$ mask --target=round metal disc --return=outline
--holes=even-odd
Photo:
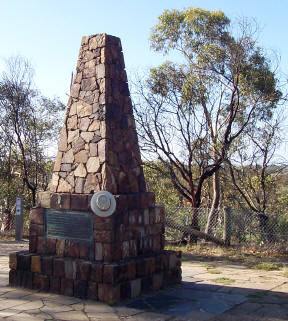
[[[106,191],[101,191],[94,194],[91,199],[90,205],[93,212],[98,216],[103,217],[107,217],[113,214],[116,208],[116,201],[114,197],[110,192]]]

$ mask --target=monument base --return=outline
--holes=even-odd
[[[152,290],[158,290],[166,286],[175,284],[181,282],[181,252],[169,251],[162,251],[148,255],[132,258],[122,260],[118,262],[106,263],[66,257],[61,257],[53,255],[42,255],[21,251],[10,254],[9,267],[10,265],[9,282],[11,286],[28,288],[87,299],[98,300],[109,304],[113,304],[119,301],[136,297]]]

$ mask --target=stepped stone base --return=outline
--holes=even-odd
[[[158,290],[166,286],[181,282],[181,252],[167,251],[161,251],[152,254],[134,258],[127,259],[113,263],[107,263],[71,258],[60,257],[53,255],[41,255],[25,251],[10,253],[10,263],[9,284],[12,286],[28,288],[87,299],[98,300],[106,303],[113,304],[119,301],[136,297],[152,290]]]

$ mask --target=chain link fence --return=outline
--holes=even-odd
[[[202,233],[197,235],[197,239],[202,239],[220,244],[233,245],[240,245],[270,247],[275,247],[280,246],[288,249],[288,216],[272,214],[255,213],[251,211],[231,208],[222,208],[212,211],[208,208],[194,208],[183,206],[171,208],[166,208],[166,241],[175,243],[188,241],[189,234],[193,235],[195,229]]]
[[[14,239],[15,235],[15,216],[10,213],[2,213],[4,214],[0,215],[0,237],[5,237],[3,238],[9,237],[7,238],[13,237]]]
[[[165,234],[168,243],[180,244],[191,240],[191,236],[196,235],[197,241],[204,240],[218,244],[265,247],[266,248],[279,248],[288,250],[288,215],[267,214],[257,213],[245,209],[225,208],[214,210],[212,214],[209,208],[193,208],[186,206],[170,207],[166,208],[166,228]],[[0,217],[0,236],[15,236],[15,225],[14,214],[9,218],[2,214]],[[24,235],[28,236],[28,225],[24,224]],[[209,220],[209,226],[206,225]]]
[[[7,238],[15,238],[16,233],[15,226],[15,213],[7,213],[3,212],[5,213],[0,213],[0,237]],[[23,236],[24,238],[28,238],[29,236],[29,221],[26,221],[23,226]]]

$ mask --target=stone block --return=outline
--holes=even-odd
[[[122,257],[125,258],[129,257],[130,255],[130,245],[129,241],[124,241],[122,244]]]
[[[116,203],[116,211],[120,211],[120,212],[124,210],[127,210],[128,208],[127,200],[127,196],[125,195],[115,195]]]
[[[103,243],[103,258],[104,262],[111,262],[114,258],[113,254],[114,250],[114,244],[110,243]]]
[[[31,289],[33,288],[33,273],[29,271],[23,271],[21,285],[22,286],[26,288]]]
[[[119,242],[115,242],[113,246],[113,258],[115,258],[111,261],[117,261],[122,260],[123,256],[121,243]]]
[[[131,210],[135,209],[139,209],[140,207],[140,198],[139,193],[135,194],[128,194],[126,195],[127,199],[127,204],[129,209]]]
[[[79,261],[78,265],[77,274],[78,274],[77,277],[78,278],[81,280],[85,280],[86,281],[90,279],[91,268],[91,264],[92,265],[90,261]]]
[[[150,223],[149,209],[147,208],[143,210],[143,217],[144,225],[149,225]]]
[[[92,263],[91,265],[90,276],[90,280],[97,283],[102,283],[103,281],[103,264],[101,263]]]
[[[128,281],[126,282],[121,283],[120,288],[120,294],[121,300],[126,300],[131,298],[131,282]]]
[[[24,271],[30,271],[31,269],[31,253],[29,253],[25,251],[26,252],[18,252],[17,257],[17,268]]]
[[[157,272],[161,272],[163,269],[162,263],[160,255],[156,255],[158,256],[155,256],[155,270],[156,274]]]
[[[146,192],[144,193],[140,193],[140,197],[139,198],[140,204],[139,204],[142,209],[148,208],[149,207],[154,206],[155,202],[155,194],[151,192]]]
[[[150,209],[149,207],[149,221],[150,225],[154,225],[156,223],[155,216],[156,218],[155,211],[155,207],[151,207]]]
[[[12,268],[9,272],[9,285],[12,286],[17,286],[17,272],[16,270],[12,270]]]
[[[146,276],[146,270],[145,263],[143,259],[144,258],[139,258],[136,262],[136,275],[137,277],[141,277]]]
[[[88,209],[88,200],[87,195],[82,195],[72,194],[71,197],[71,209],[74,210],[78,210],[87,211]]]
[[[23,285],[23,275],[24,271],[20,270],[17,270],[16,273],[16,279],[15,286],[17,286],[22,287]]]
[[[153,290],[158,290],[162,288],[163,284],[163,273],[159,272],[161,273],[157,273],[153,274],[152,278],[152,282]]]
[[[30,212],[30,223],[32,224],[36,224],[43,225],[44,223],[44,209],[40,207],[34,207],[36,208],[32,208]]]
[[[32,253],[36,253],[37,251],[37,237],[35,236],[29,236],[29,252]]]
[[[115,214],[113,214],[113,218],[109,217],[105,218],[100,217],[95,215],[93,218],[94,222],[94,230],[103,230],[110,231],[114,229],[115,221]]]
[[[74,292],[74,283],[73,279],[71,279],[61,278],[60,291],[61,294],[68,296],[73,296]]]
[[[112,284],[114,285],[115,284],[119,283],[120,269],[120,265],[117,263],[113,264],[105,264],[103,268],[103,283]]]
[[[80,178],[85,178],[87,174],[87,171],[85,167],[81,162],[77,167],[74,173],[75,177]]]
[[[63,194],[57,193],[52,193],[51,196],[51,208],[58,209],[70,209],[70,194],[68,193],[61,193]]]
[[[161,260],[162,269],[164,270],[168,270],[169,266],[169,256],[167,252],[162,252],[164,253],[160,254]]]
[[[171,270],[177,267],[178,265],[179,259],[177,257],[176,253],[169,253],[169,270]]]
[[[46,245],[46,254],[53,254],[53,256],[56,252],[56,239],[47,238]]]
[[[103,244],[99,242],[95,242],[95,260],[98,261],[102,261],[104,256]]]
[[[45,254],[46,253],[47,245],[47,240],[46,238],[41,236],[42,237],[37,237],[37,253],[41,254]]]
[[[80,243],[79,246],[79,257],[82,259],[87,259],[89,258],[90,250],[90,246],[88,246],[88,245],[84,243]]]
[[[32,257],[31,255],[31,271],[37,273],[41,273],[41,257],[37,255],[33,255]]]
[[[110,304],[113,304],[120,300],[120,293],[121,295],[120,289],[120,285],[114,286],[113,285],[100,283],[98,286],[98,297],[100,301]]]
[[[138,255],[137,242],[136,240],[130,240],[129,243],[129,250],[130,256],[134,257]]]
[[[136,276],[136,263],[135,261],[131,261],[127,263],[127,279],[130,280],[134,279]]]
[[[74,279],[74,281],[77,277],[77,265],[76,260],[69,259],[65,259],[64,261],[65,269],[65,278],[68,279]]]
[[[88,282],[84,280],[74,280],[74,296],[82,299],[86,299],[87,298]]]
[[[131,298],[134,298],[140,295],[141,291],[141,280],[139,277],[138,279],[132,280],[130,281],[131,287]]]
[[[43,236],[44,230],[44,225],[34,224],[30,224],[29,231],[29,235],[32,236]]]
[[[153,282],[152,275],[148,276],[146,276],[142,278],[141,279],[141,288],[143,293],[150,292],[153,288]]]
[[[154,252],[160,251],[162,247],[161,234],[153,236],[152,241],[153,239],[152,243],[153,241],[153,248],[152,246]]]
[[[53,257],[51,256],[42,256],[41,259],[41,268],[42,274],[52,276],[53,274]]]
[[[39,207],[46,208],[50,208],[50,191],[47,191],[43,192],[38,192],[37,195],[37,202]],[[59,153],[60,157],[62,154],[63,153]]]
[[[49,285],[49,277],[45,275],[36,273],[33,273],[33,289],[38,290],[44,291],[48,291],[50,286]]]
[[[164,286],[176,284],[181,282],[182,275],[181,268],[179,267],[171,270],[168,270],[164,271],[164,277],[163,282]]]
[[[94,230],[94,240],[97,242],[101,242],[110,243],[114,241],[114,238],[115,234],[110,230]]]
[[[63,240],[57,239],[56,242],[56,255],[62,257],[64,256],[65,248],[65,240]]]
[[[77,242],[70,241],[66,240],[65,243],[65,248],[64,255],[68,257],[79,258],[80,254],[80,244]]]
[[[95,282],[88,282],[87,291],[87,298],[93,300],[98,300],[98,284]]]
[[[60,278],[58,277],[50,276],[49,280],[50,282],[50,292],[55,293],[60,293]]]
[[[55,258],[53,261],[53,273],[54,277],[58,277],[63,278],[65,277],[65,262],[63,258]]]
[[[9,268],[13,270],[17,270],[17,252],[13,252],[9,254]]]

